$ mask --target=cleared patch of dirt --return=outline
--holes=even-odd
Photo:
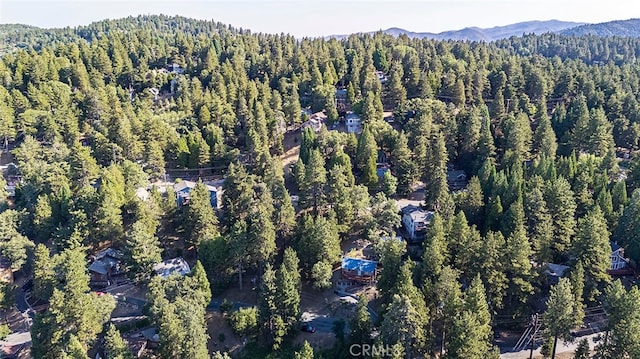
[[[217,311],[215,312],[207,312],[205,317],[207,322],[207,332],[210,337],[208,344],[209,353],[212,353],[216,351],[227,352],[231,354],[239,352],[244,346],[244,341],[234,333],[224,317]],[[224,338],[224,341],[219,340]]]

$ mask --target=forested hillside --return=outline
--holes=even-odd
[[[0,138],[9,166],[0,187],[0,253],[19,277],[32,279],[30,297],[39,305],[31,330],[35,358],[85,358],[100,351],[108,358],[131,357],[120,334],[136,328],[107,324],[119,298],[91,289],[88,268],[91,256],[108,247],[119,248],[130,283],[146,289],[145,323],[158,329],[157,349],[146,350],[162,358],[220,358],[226,355],[207,346],[206,314],[211,310],[211,297],[254,279],[256,306],[232,311],[227,319],[248,347],[231,354],[240,357],[348,358],[351,343],[386,345],[399,357],[498,358],[493,332],[528,322],[532,313],[544,313],[543,352],[550,353],[555,338],[569,342],[590,307],[606,308],[608,336],[596,349],[603,358],[640,358],[640,293],[635,285],[624,285],[611,277],[611,240],[623,247],[632,267],[640,257],[640,156],[636,156],[640,137],[640,73],[636,59],[640,54],[640,39],[619,37],[532,35],[489,43],[438,41],[376,34],[351,36],[343,40],[297,39],[288,35],[258,34],[212,22],[162,16],[141,16],[48,33],[15,26],[1,33],[20,49],[5,54],[0,60]],[[344,249],[356,240],[370,242],[378,270],[371,297],[360,296],[352,318],[335,326],[333,347],[323,348],[300,344],[301,290],[310,297],[334,287]],[[422,242],[393,241],[402,224],[398,202],[423,194],[422,209],[434,212]],[[190,275],[161,277],[154,272],[154,263],[181,255],[194,267]],[[185,205],[170,182],[197,181]],[[206,181],[223,180],[219,208],[214,207]],[[359,133],[343,131],[346,116],[353,112],[363,120]],[[546,273],[548,262],[569,267],[564,277],[554,282]],[[447,177],[452,169],[462,170],[469,183],[454,189]],[[11,307],[11,295],[25,288],[2,284],[2,308]],[[317,112],[324,112],[325,124],[316,131],[304,124]],[[293,166],[282,161],[299,148]],[[15,186],[15,195],[5,191],[5,179]]]

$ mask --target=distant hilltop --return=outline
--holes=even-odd
[[[572,36],[586,35],[640,37],[640,19],[630,19],[628,20],[619,20],[601,23],[593,24],[555,20],[541,21],[532,21],[522,22],[504,26],[498,26],[490,28],[467,27],[463,29],[446,31],[438,33],[422,32],[413,32],[400,28],[394,27],[384,30],[379,30],[384,33],[396,37],[401,35],[405,35],[411,38],[424,38],[440,40],[484,41],[488,42],[526,34],[532,34],[555,33]],[[327,37],[341,39],[350,35],[333,35]],[[378,31],[368,32],[371,34]]]

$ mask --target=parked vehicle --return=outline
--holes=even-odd
[[[312,326],[309,324],[304,324],[301,328],[302,331],[310,333],[315,333],[316,329]]]

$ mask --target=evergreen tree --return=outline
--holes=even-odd
[[[498,225],[499,223],[498,219],[502,217],[503,209],[500,196],[498,195],[490,198],[490,199],[485,219],[485,223],[484,228],[486,232],[498,229]]]
[[[110,324],[105,335],[105,354],[107,359],[134,359],[133,353],[129,351],[127,343],[121,336],[119,332],[112,323]]]
[[[391,298],[389,297],[396,285],[399,271],[402,261],[402,256],[405,251],[405,246],[404,242],[389,240],[384,242],[380,260],[380,264],[382,265],[382,269],[378,276],[378,280],[377,287],[383,295],[386,300],[385,301]]]
[[[528,187],[525,193],[524,212],[527,216],[526,221],[527,229],[537,256],[541,261],[550,262],[554,261],[551,249],[553,238],[553,221],[544,198],[543,189],[544,183],[540,177],[533,177],[529,182]]]
[[[449,347],[444,357],[449,358],[499,358],[499,352],[493,350],[488,351],[484,348],[486,345],[478,340],[479,335],[477,332],[478,324],[472,313],[465,311],[460,315],[454,318],[451,333],[451,337]]]
[[[83,248],[78,248],[68,249],[61,253],[56,262],[60,263],[57,271],[60,277],[51,295],[47,311],[42,314],[37,314],[31,330],[33,340],[32,355],[37,358],[59,357],[69,345],[77,341],[74,345],[79,349],[86,353],[88,347],[102,330],[103,325],[109,318],[111,313],[115,307],[115,299],[109,295],[99,296],[95,293],[89,293],[89,278]]]
[[[295,352],[295,359],[313,359],[314,357],[314,353],[313,349],[307,341],[305,339],[305,341],[300,351]]]
[[[496,358],[496,353],[491,344],[492,336],[492,332],[490,324],[490,315],[484,292],[484,288],[479,277],[476,277],[467,291],[464,302],[462,314],[453,320],[453,325],[446,353],[446,358]]]
[[[317,279],[323,278],[327,267],[331,273],[331,268],[333,264],[339,261],[341,251],[339,238],[336,224],[330,218],[329,220],[322,217],[313,218],[307,215],[303,218],[299,232],[300,236],[297,245],[297,252],[299,256],[302,267],[309,272],[313,271],[314,266],[316,266]],[[325,263],[319,265],[317,263]]]
[[[278,304],[277,299],[278,297],[276,281],[276,274],[270,264],[266,264],[264,273],[262,277],[262,281],[259,292],[259,311],[269,341],[272,345],[274,350],[277,350],[281,345],[283,338],[286,334],[287,330],[285,323],[278,313]]]
[[[290,195],[286,188],[285,184],[284,175],[280,161],[274,160],[268,170],[266,176],[265,181],[271,192],[271,196],[273,200],[274,209],[272,219],[274,225],[278,234],[286,238],[291,234],[295,225],[295,210],[292,204]]]
[[[575,218],[576,205],[572,190],[567,180],[563,177],[559,177],[548,185],[544,196],[553,222],[553,227],[554,231],[553,236],[554,240],[550,248],[559,255],[566,255],[573,236],[575,231],[575,227],[576,223]]]
[[[276,285],[279,295],[279,307],[280,314],[284,321],[291,327],[296,324],[299,319],[300,313],[300,282],[299,263],[298,258],[294,250],[290,248],[286,248],[283,257],[283,262],[276,275]]]
[[[388,196],[391,196],[395,194],[397,190],[397,187],[398,179],[391,174],[391,171],[386,171],[381,179],[381,182],[382,192]]]
[[[640,292],[636,286],[627,291],[619,280],[617,280],[605,289],[605,299],[604,303],[608,316],[608,335],[606,341],[597,347],[597,353],[598,357],[610,359],[617,358],[632,358],[640,355],[640,337],[635,329],[640,324],[639,319],[639,314]]]
[[[327,201],[331,204],[333,212],[335,213],[338,224],[341,226],[341,232],[345,232],[350,228],[353,221],[354,214],[353,211],[353,204],[351,200],[351,194],[353,190],[353,183],[349,183],[349,179],[348,174],[352,171],[341,164],[337,164],[332,166],[328,174],[328,182]]]
[[[640,190],[635,189],[633,193],[619,220],[614,237],[620,243],[624,245],[626,254],[635,261],[640,260]]]
[[[585,273],[584,268],[581,261],[578,261],[573,269],[570,274],[570,280],[575,300],[574,317],[579,318],[578,322],[581,321],[585,314],[584,309],[585,305],[583,303],[584,299],[583,299],[585,283]]]
[[[590,350],[589,346],[588,339],[583,339],[579,341],[579,342],[574,353],[574,359],[590,359],[591,355],[590,354]]]
[[[590,293],[587,298],[592,299],[598,293],[597,288],[601,283],[605,283],[609,281],[609,276],[607,271],[610,267],[610,260],[611,248],[609,242],[609,233],[607,229],[606,221],[598,206],[578,221],[577,230],[573,245],[573,252],[577,260],[581,262],[584,268]]]
[[[363,130],[361,134],[359,135],[358,140],[356,152],[356,164],[357,168],[364,172],[365,172],[372,157],[375,164],[378,152],[378,147],[375,139],[371,130],[372,126],[370,125],[365,125]]]
[[[509,280],[505,271],[504,265],[505,257],[504,249],[506,245],[505,239],[501,233],[489,231],[486,235],[479,254],[480,260],[480,275],[486,287],[489,302],[492,309],[503,309],[503,298],[507,295],[507,291],[509,286]]]
[[[210,193],[205,184],[198,182],[194,188],[190,192],[189,204],[187,208],[188,219],[189,239],[190,243],[197,247],[202,240],[214,238],[219,234],[218,229],[218,220],[211,203]]]
[[[396,141],[395,146],[391,152],[390,161],[393,167],[392,168],[397,178],[397,192],[402,195],[406,195],[410,192],[410,188],[413,183],[416,169],[414,163],[411,159],[411,152],[408,147],[407,139],[405,134],[401,132]]]
[[[428,319],[413,304],[407,296],[394,295],[381,326],[379,337],[382,343],[390,346],[396,343],[401,343],[405,353],[414,353],[414,355],[424,352],[427,344],[427,339],[426,326]]]
[[[161,261],[161,254],[162,250],[158,239],[154,233],[150,233],[148,227],[141,221],[137,221],[133,225],[130,231],[127,232],[126,239],[126,244],[124,249],[125,255],[125,261],[128,265],[130,269],[130,273],[138,280],[143,280],[149,278],[153,271],[153,266]]]
[[[557,144],[556,136],[551,124],[551,122],[547,114],[546,101],[541,101],[537,111],[537,127],[533,135],[533,142],[532,147],[535,152],[540,155],[543,155],[549,158],[555,158],[558,145]]]
[[[505,272],[509,282],[509,287],[507,291],[508,303],[513,305],[515,300],[521,304],[526,302],[527,298],[533,291],[532,281],[534,274],[530,260],[532,253],[531,247],[524,228],[525,227],[521,226],[514,230],[512,234],[506,239],[506,252],[510,254],[505,268]]]
[[[317,149],[312,151],[309,161],[306,165],[305,170],[303,192],[306,194],[306,202],[312,206],[315,214],[318,215],[320,207],[324,202],[326,179],[325,160]]]
[[[462,197],[460,203],[460,207],[471,224],[480,225],[480,221],[482,217],[482,212],[484,208],[484,197],[480,183],[480,182],[477,176],[472,176],[467,186],[466,190]]]
[[[628,200],[626,186],[626,184],[624,180],[620,181],[615,182],[611,191],[612,202],[614,211],[618,213],[621,213],[624,206],[627,204]]]
[[[373,326],[368,308],[368,304],[366,296],[361,294],[358,298],[358,301],[354,315],[350,322],[350,342],[356,344],[363,344],[371,342],[371,333],[373,329]]]
[[[428,278],[432,283],[438,278],[443,267],[448,262],[449,258],[444,223],[441,216],[436,214],[431,221],[430,225],[427,230],[426,238],[425,239],[422,265],[424,278]]]
[[[447,163],[448,159],[443,134],[437,131],[428,149],[422,178],[425,185],[425,203],[428,208],[431,208],[440,213],[446,218],[453,214],[454,207],[449,190],[446,178],[447,172]]]
[[[300,147],[300,153],[299,157],[303,163],[308,164],[311,153],[315,147],[316,135],[312,128],[308,127],[303,130],[301,142]]]
[[[561,339],[564,343],[574,341],[570,334],[570,330],[574,328],[579,323],[578,318],[574,317],[575,300],[570,281],[566,278],[560,278],[559,283],[552,288],[547,303],[547,310],[543,318],[545,328],[543,332],[544,340],[543,352],[547,355],[551,355],[554,359],[556,350],[557,340]]]

